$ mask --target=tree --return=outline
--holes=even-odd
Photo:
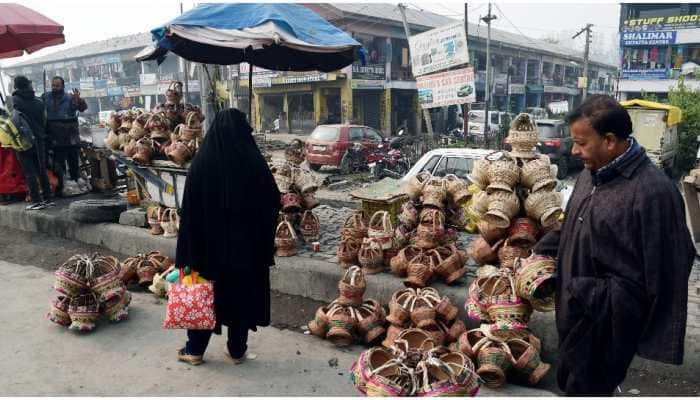
[[[692,169],[694,165],[698,146],[697,138],[700,131],[700,90],[692,89],[685,85],[683,77],[681,77],[676,87],[671,88],[668,95],[670,104],[679,107],[682,111],[682,122],[678,125],[679,145],[679,149],[676,162],[679,172],[685,173]]]

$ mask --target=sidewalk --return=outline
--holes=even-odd
[[[113,224],[80,224],[68,218],[66,200],[61,200],[56,207],[40,211],[26,212],[23,204],[0,205],[0,226],[7,226],[26,231],[43,233],[68,239],[101,246],[121,254],[135,254],[158,250],[172,257],[175,255],[176,240],[151,235],[144,229]],[[284,293],[303,296],[315,300],[329,302],[337,297],[337,283],[343,272],[327,253],[310,253],[300,250],[300,256],[276,258],[277,265],[271,271],[271,289]],[[696,372],[700,369],[700,298],[696,288],[700,278],[700,268],[696,263],[691,278],[688,311],[688,324],[685,348],[685,365],[674,366],[636,359],[631,366],[676,376],[688,377],[694,380]],[[555,365],[557,356],[557,337],[554,320],[554,313],[534,313],[530,325],[533,332],[542,340],[543,346],[542,358]],[[387,273],[369,276],[366,295],[387,305],[393,292],[403,287],[402,281]],[[466,300],[466,285],[448,286],[438,283],[433,285],[442,295],[448,295],[459,308],[463,319],[464,311],[461,306]],[[329,244],[322,244],[322,251],[327,252]]]
[[[205,357],[206,364],[195,367],[175,361],[175,351],[184,344],[185,332],[161,329],[165,303],[146,293],[134,293],[128,319],[118,325],[100,321],[94,333],[78,334],[54,324],[44,318],[53,294],[53,275],[41,268],[0,262],[0,300],[5,306],[0,334],[3,338],[12,338],[11,344],[5,339],[5,356],[0,359],[0,384],[3,396],[86,396],[255,396],[358,396],[349,379],[349,367],[363,349],[358,345],[342,351],[315,337],[273,328],[265,328],[250,334],[249,347],[259,357],[236,367],[223,356],[225,337],[214,335]],[[497,390],[482,389],[479,394],[489,396],[550,396],[554,394],[544,390],[508,385]],[[337,361],[337,366],[331,366],[328,361]]]

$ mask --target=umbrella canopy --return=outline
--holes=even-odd
[[[64,43],[65,39],[63,32],[63,26],[39,13],[21,5],[12,3],[0,3],[0,59],[21,56],[26,52],[31,53],[43,48]]]
[[[340,69],[352,63],[361,49],[361,44],[311,10],[299,4],[267,3],[263,4],[237,3],[233,4],[202,4],[161,27],[151,31],[155,43],[141,51],[135,58],[140,61],[157,59],[160,63],[168,52],[172,52],[188,60],[206,64],[230,65],[245,62],[267,69],[285,71],[303,71],[318,70],[328,72]]]

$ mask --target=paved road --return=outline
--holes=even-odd
[[[203,365],[192,367],[175,361],[175,351],[183,344],[184,332],[162,330],[161,325],[165,305],[148,293],[135,293],[128,320],[120,324],[99,323],[97,330],[89,334],[78,334],[55,325],[45,319],[49,301],[54,294],[52,289],[53,275],[45,269],[0,261],[0,302],[3,306],[3,322],[0,326],[3,356],[0,360],[0,393],[5,396],[27,395],[158,396],[237,396],[265,395],[270,396],[353,396],[357,394],[349,381],[348,368],[362,349],[358,346],[342,351],[317,338],[274,328],[265,328],[251,335],[249,344],[252,351],[260,356],[239,367],[228,362],[223,354],[226,342],[219,335],[213,338]],[[481,395],[518,396],[534,396],[553,395],[549,392],[516,386],[507,386],[496,391],[483,389]],[[331,359],[337,359],[338,367],[328,365]]]

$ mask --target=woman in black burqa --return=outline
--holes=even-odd
[[[200,364],[212,333],[221,334],[221,324],[228,327],[228,356],[238,363],[243,361],[247,348],[248,329],[255,331],[257,326],[268,326],[270,322],[270,298],[269,267],[274,265],[274,241],[276,222],[280,206],[280,195],[273,177],[251,134],[252,130],[243,113],[236,109],[227,109],[217,113],[215,119],[191,165],[186,182],[181,214],[181,222],[177,246],[176,264],[179,269],[189,265],[204,278],[214,282],[215,306],[217,325],[214,331],[188,330],[188,340],[186,346],[178,352],[178,360],[195,365]]]

